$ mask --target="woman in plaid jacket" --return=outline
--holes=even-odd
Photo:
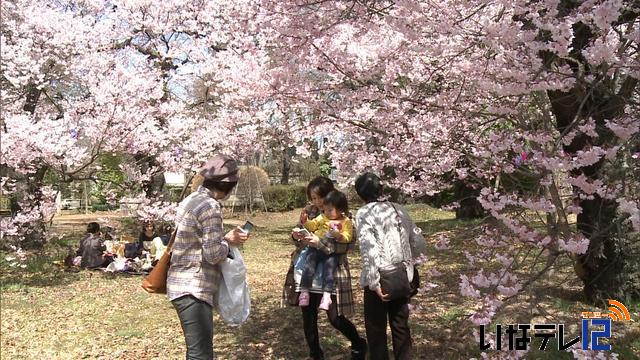
[[[353,293],[351,283],[351,277],[346,252],[340,254],[335,275],[335,294],[331,296],[332,302],[327,313],[330,324],[351,341],[351,359],[364,359],[367,348],[366,341],[360,337],[353,323],[346,317],[354,313]],[[327,245],[331,242],[324,242],[314,234],[303,238],[297,233],[291,233],[297,249],[292,253],[290,268],[286,277],[282,304],[297,306],[300,289],[299,285],[294,282],[294,264],[301,251],[308,245],[326,253],[331,253],[331,249]],[[300,307],[302,313],[305,338],[310,350],[310,358],[315,359],[324,359],[324,355],[319,343],[318,326],[318,310],[322,297],[322,288],[315,292],[312,288],[310,292],[309,306]],[[312,204],[303,209],[300,218],[300,224],[304,218],[311,219],[319,215],[322,211],[324,197],[334,189],[332,181],[325,177],[316,177],[307,185],[307,195]]]
[[[216,303],[215,298],[221,279],[219,264],[227,258],[230,246],[240,246],[249,236],[238,227],[226,233],[223,232],[223,222],[221,200],[228,196],[238,181],[238,167],[236,161],[228,156],[216,155],[207,162],[199,173],[203,180],[202,185],[180,203],[176,216],[176,233],[167,280],[167,295],[177,312],[182,327],[187,349],[186,358],[190,360],[210,360],[214,358],[213,343],[213,324],[212,311]]]

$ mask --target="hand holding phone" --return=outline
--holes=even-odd
[[[225,234],[224,238],[228,243],[229,245],[237,247],[241,247],[248,238],[250,233],[241,226],[237,226]],[[246,227],[249,228],[249,226]]]
[[[253,228],[255,227],[254,224],[249,221],[246,221],[244,225],[240,228],[246,233],[248,233],[252,232]]]
[[[303,228],[294,228],[293,230],[297,235],[301,237],[305,237],[311,235],[309,231],[307,229]]]

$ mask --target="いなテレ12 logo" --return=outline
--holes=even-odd
[[[507,350],[527,350],[533,338],[543,338],[539,349],[542,351],[546,350],[548,344],[551,339],[556,338],[559,352],[566,350],[581,342],[582,350],[593,350],[608,351],[612,349],[610,344],[601,344],[599,340],[605,338],[610,338],[612,333],[612,321],[631,321],[630,313],[624,304],[616,300],[608,300],[609,306],[609,313],[595,312],[582,312],[581,327],[581,336],[565,341],[565,324],[508,324],[504,333]],[[480,325],[480,334],[479,345],[481,350],[489,350],[494,345],[496,350],[503,350],[502,324],[497,324],[494,344],[486,342],[485,336],[486,330],[484,325]]]
[[[607,351],[611,350],[611,344],[600,344],[597,339],[604,338],[610,338],[611,334],[611,321],[630,321],[631,319],[629,311],[624,304],[616,300],[608,299],[610,313],[590,312],[583,312],[582,315],[581,325],[582,331],[582,350],[602,350]],[[591,331],[591,325],[598,326],[603,326],[602,330]]]

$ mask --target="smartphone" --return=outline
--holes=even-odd
[[[296,233],[301,234],[304,236],[308,236],[311,235],[309,231],[307,229],[303,228],[298,228],[294,229]]]
[[[246,221],[244,225],[241,227],[243,231],[247,232],[245,233],[250,233],[253,229],[254,228],[254,224],[249,221]]]

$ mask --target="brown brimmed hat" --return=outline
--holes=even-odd
[[[218,154],[209,159],[200,170],[198,173],[203,176],[205,180],[209,180],[221,182],[238,182],[238,171],[239,169],[236,160],[226,155]]]

